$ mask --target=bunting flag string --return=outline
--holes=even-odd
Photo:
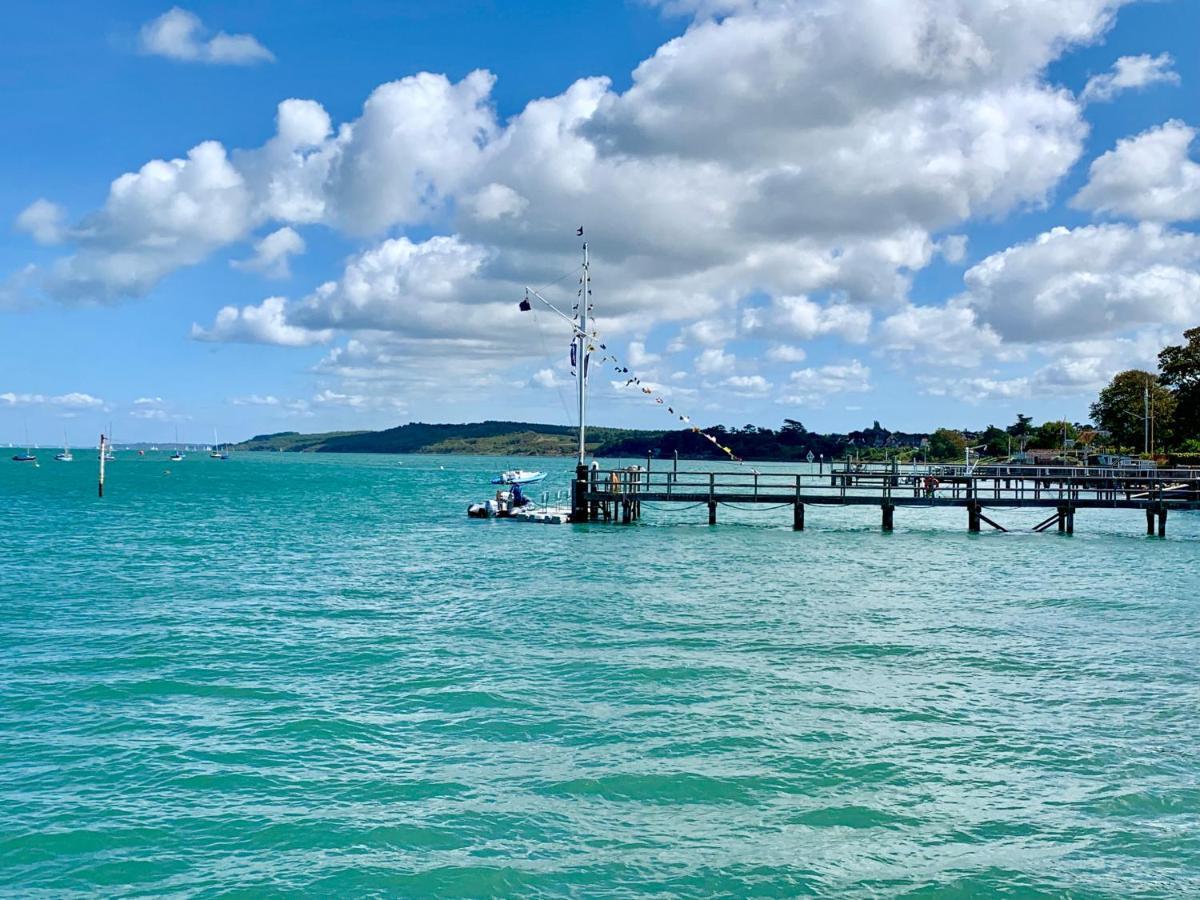
[[[663,406],[669,414],[689,427],[692,433],[699,435],[740,465],[744,465],[744,460],[735,454],[730,447],[724,445],[714,436],[706,432],[692,422],[688,415],[676,411],[672,405],[668,405],[663,396],[657,396],[660,392],[648,385],[642,383],[642,379],[635,374],[631,373],[629,367],[622,365],[615,353],[609,351],[598,361],[602,364],[611,362],[615,374],[630,376],[624,381],[624,387],[635,385],[639,387],[642,394],[655,399],[656,405]],[[597,341],[599,349],[607,351],[606,345]],[[589,345],[588,350],[593,351],[597,349],[596,345]],[[596,337],[594,332],[592,338]]]

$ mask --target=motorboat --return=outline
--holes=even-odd
[[[509,470],[490,480],[492,484],[503,485],[521,485],[538,483],[547,477],[547,473],[543,472],[524,470]]]

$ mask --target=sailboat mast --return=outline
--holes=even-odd
[[[578,409],[579,435],[578,461],[580,465],[586,465],[586,400],[587,356],[588,338],[587,334],[590,299],[590,273],[587,241],[583,245],[583,266],[581,298],[579,307],[580,323],[576,338],[578,348],[577,357]]]

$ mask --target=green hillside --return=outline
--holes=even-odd
[[[411,423],[382,431],[334,432],[307,435],[293,432],[259,435],[238,445],[237,450],[258,451],[376,453],[432,453],[489,455],[571,456],[577,451],[577,432],[571,426],[499,421],[459,424]],[[589,429],[588,448],[593,451],[620,441],[651,441],[661,436],[662,432],[597,427]]]

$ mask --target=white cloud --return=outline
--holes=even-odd
[[[488,390],[499,360],[510,363],[512,329],[530,325],[515,311],[520,285],[550,283],[578,265],[569,231],[584,221],[593,252],[597,308],[606,340],[642,338],[664,322],[678,331],[668,350],[701,352],[710,375],[729,376],[723,345],[739,335],[778,343],[771,361],[799,362],[807,339],[865,342],[874,318],[905,314],[913,276],[937,256],[961,261],[965,242],[949,232],[974,219],[1044,204],[1080,155],[1086,128],[1077,98],[1046,81],[1046,67],[1071,47],[1101,38],[1123,0],[802,0],[706,4],[688,30],[636,67],[629,90],[617,93],[606,78],[585,78],[500,122],[492,104],[493,75],[479,70],[458,81],[427,71],[376,87],[355,119],[336,124],[317,102],[292,97],[278,105],[276,134],[261,146],[228,152],[216,141],[198,145],[183,160],[155,161],[116,180],[103,208],[62,232],[75,247],[51,269],[46,288],[60,299],[114,300],[146,293],[168,274],[260,232],[318,223],[357,236],[411,227],[432,238],[394,237],[364,248],[327,282],[293,305],[272,297],[259,306],[223,308],[212,328],[193,327],[196,337],[303,345],[344,335],[319,370],[346,397],[425,388],[430,360],[466,360],[441,376],[457,390]],[[165,46],[201,58],[199,24],[175,10]]]
[[[251,35],[220,32],[206,39],[207,32],[197,15],[178,7],[174,7],[143,26],[140,32],[140,48],[143,53],[188,62],[243,65],[274,61],[274,55]]]
[[[502,218],[518,216],[528,205],[528,201],[514,190],[502,184],[492,183],[485,186],[473,195],[467,198],[466,205],[475,219],[484,222],[491,222]]]
[[[644,341],[630,341],[628,345],[626,356],[626,360],[629,366],[636,368],[640,368],[653,365],[661,360],[660,355],[647,352]]]
[[[1196,137],[1197,131],[1178,120],[1171,120],[1161,126],[1119,141],[1114,149],[1094,160],[1090,167],[1088,184],[1070,201],[1076,208],[1161,222],[1172,222],[1200,219],[1200,164],[1189,157],[1189,149]]]
[[[130,410],[129,415],[134,418],[152,421],[166,421],[172,418],[164,409],[154,407],[149,408],[139,408]]]
[[[296,347],[305,346],[329,341],[333,335],[332,331],[325,329],[311,329],[288,323],[285,317],[286,297],[269,297],[256,306],[248,305],[243,307],[227,306],[220,309],[212,327],[207,329],[193,323],[190,333],[193,339],[204,341],[259,343]]]
[[[1149,325],[1191,326],[1200,320],[1200,236],[1147,223],[1136,227],[1113,224],[1070,229],[1059,227],[985,259],[964,274],[967,291],[958,302],[974,310],[978,322],[1009,342],[1041,343],[1118,334]]]
[[[724,380],[722,384],[736,394],[748,396],[760,396],[770,392],[771,384],[762,375],[751,375],[749,376],[732,376]]]
[[[71,233],[80,248],[74,255],[58,259],[46,287],[59,299],[112,301],[125,296],[138,296],[150,290],[161,278],[178,267],[197,263],[213,250],[241,237],[248,228],[249,197],[242,177],[230,163],[221,144],[208,141],[193,148],[185,159],[150,161],[137,173],[126,173],[112,183],[104,209],[84,219]]]
[[[138,397],[133,402],[135,406],[147,406],[160,405],[164,402],[162,397]]]
[[[705,349],[695,358],[694,363],[695,370],[701,375],[715,375],[728,373],[732,371],[736,363],[736,356],[725,352],[721,348],[710,347]]]
[[[1002,340],[991,327],[978,323],[975,310],[960,304],[945,306],[909,306],[881,322],[879,328],[879,346],[885,350],[912,354],[926,364],[971,367],[978,366],[986,357],[1003,354]]]
[[[679,333],[668,345],[667,352],[676,352],[692,347],[715,347],[724,345],[730,338],[734,331],[734,327],[729,323],[723,320],[709,319],[701,319],[682,328]]]
[[[43,198],[38,198],[19,214],[15,222],[16,229],[30,234],[37,243],[47,245],[59,244],[66,234],[66,212],[64,208]]]
[[[363,234],[375,232],[393,224],[420,221],[437,210],[442,199],[456,192],[478,168],[483,156],[483,148],[496,131],[495,117],[488,100],[495,76],[479,69],[455,84],[444,76],[425,72],[377,87],[365,103],[362,116],[338,136],[338,153],[330,172],[329,190],[334,220],[348,232]]]
[[[968,236],[959,234],[945,236],[937,245],[938,251],[947,263],[954,264],[962,262],[966,255],[968,244]]]
[[[1140,89],[1156,83],[1180,84],[1179,75],[1171,68],[1174,61],[1169,54],[1164,53],[1153,57],[1147,54],[1120,57],[1115,61],[1112,71],[1090,78],[1080,96],[1083,102],[1105,102],[1111,100],[1120,92],[1131,89]]]
[[[291,319],[308,328],[370,329],[425,336],[451,335],[494,336],[506,322],[517,324],[519,315],[516,302],[495,303],[499,298],[489,287],[474,280],[487,260],[487,250],[454,237],[438,236],[417,244],[405,237],[387,240],[351,259],[339,280],[325,284],[299,304]],[[509,287],[509,296],[515,296],[515,286]]]
[[[259,272],[270,278],[282,279],[290,277],[289,260],[291,256],[302,254],[306,248],[303,238],[291,227],[286,226],[267,235],[255,244],[255,255],[250,259],[233,261],[230,265],[243,270]]]
[[[852,360],[847,363],[826,365],[793,371],[790,377],[790,382],[779,402],[784,404],[795,405],[822,406],[830,396],[846,393],[861,393],[870,390],[870,369],[857,360]]]
[[[234,398],[230,401],[235,405],[266,406],[276,406],[280,405],[280,399],[272,395],[264,395],[253,394]]]
[[[791,364],[795,364],[804,361],[807,355],[803,349],[792,345],[782,344],[772,344],[767,351],[767,357],[770,361]]]
[[[543,368],[535,373],[530,380],[537,386],[548,389],[550,389],[561,386],[565,383],[557,374],[555,371],[549,368]]]
[[[804,296],[780,296],[766,309],[747,309],[743,318],[743,330],[750,335],[765,334],[801,340],[811,340],[819,337],[833,335],[853,343],[862,343],[867,339],[872,317],[868,310],[841,303],[823,306]]]
[[[91,409],[103,407],[106,401],[86,393],[78,392],[73,392],[60,395],[48,395],[29,393],[0,392],[0,401],[10,406],[54,406],[69,409]]]

